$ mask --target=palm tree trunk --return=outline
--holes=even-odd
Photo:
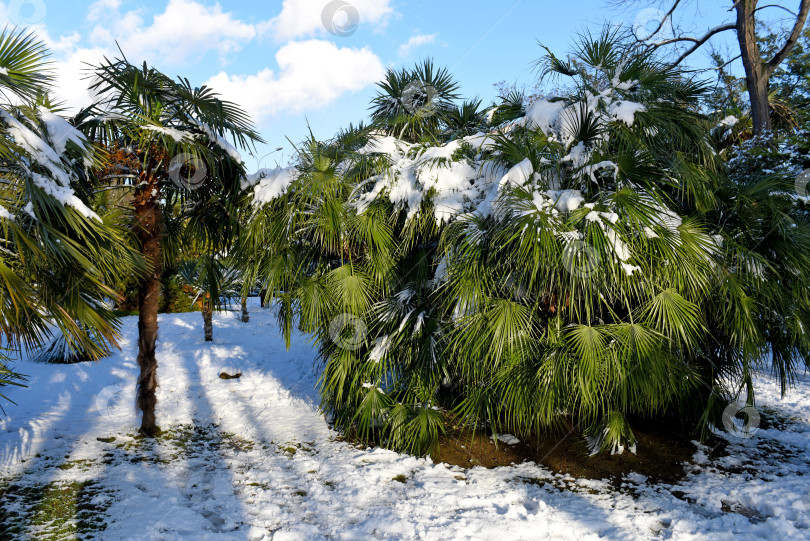
[[[241,321],[246,323],[250,321],[250,316],[247,307],[247,297],[243,296],[241,300],[241,310],[242,312]]]
[[[212,307],[210,303],[204,303],[202,310],[202,314],[204,323],[204,329],[205,341],[213,341]]]
[[[266,299],[267,291],[266,289],[261,289],[260,294],[260,305],[262,308],[266,307],[268,303],[267,303]]]
[[[161,217],[157,179],[153,178],[148,172],[141,172],[140,179],[143,184],[135,193],[134,199],[135,215],[135,234],[139,242],[142,254],[149,267],[149,271],[141,278],[138,288],[138,304],[139,312],[138,329],[139,335],[137,360],[140,370],[136,391],[137,395],[136,402],[137,407],[142,413],[141,433],[150,438],[159,432],[156,422],[156,401],[157,373],[156,344],[158,333],[158,307],[160,291],[161,259],[160,247],[161,227]]]

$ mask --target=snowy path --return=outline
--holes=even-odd
[[[695,465],[679,486],[651,485],[631,473],[620,491],[601,481],[579,480],[530,464],[488,470],[481,467],[465,470],[382,450],[363,450],[338,441],[317,410],[312,348],[299,336],[287,353],[270,312],[253,307],[250,324],[242,324],[234,313],[215,315],[215,342],[203,343],[200,314],[161,315],[159,344],[160,378],[158,417],[166,435],[153,443],[134,438],[135,318],[125,318],[123,352],[98,363],[66,366],[17,363],[17,368],[31,376],[30,387],[7,392],[18,405],[5,405],[6,414],[0,422],[0,492],[4,484],[19,488],[82,486],[81,505],[103,518],[103,525],[93,527],[80,520],[70,524],[78,537],[105,539],[248,539],[252,540],[389,539],[810,539],[810,377],[804,376],[786,400],[780,402],[776,385],[766,384],[758,397],[783,419],[784,431],[760,430],[752,439],[732,441],[729,456],[712,464]],[[30,518],[40,512],[22,498],[8,498],[1,505],[13,520],[22,521],[20,538],[54,534],[56,525]],[[217,376],[221,370],[243,372],[240,379],[222,380]],[[705,453],[699,449],[695,461],[700,464]]]

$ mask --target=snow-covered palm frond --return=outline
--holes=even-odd
[[[97,149],[52,107],[48,98],[50,77],[47,71],[47,49],[31,35],[7,30],[0,33],[0,86],[4,100],[0,105],[0,239],[3,248],[0,257],[0,300],[2,304],[0,330],[5,338],[4,346],[14,349],[39,347],[51,332],[61,334],[68,350],[96,358],[104,355],[117,338],[117,321],[105,302],[116,295],[108,285],[143,265],[129,245],[129,237],[114,220],[93,211],[88,182],[90,170],[98,165]]]

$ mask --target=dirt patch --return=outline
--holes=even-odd
[[[538,438],[526,438],[511,446],[501,441],[496,445],[488,433],[455,432],[442,437],[437,452],[433,455],[434,462],[442,462],[466,468],[477,466],[490,468],[532,461],[556,472],[567,473],[576,478],[605,479],[617,480],[632,471],[648,477],[653,482],[676,483],[684,474],[684,463],[690,462],[697,448],[692,442],[694,436],[689,433],[651,427],[633,428],[637,441],[637,455],[626,451],[620,455],[605,453],[591,456],[582,436],[576,431],[546,434]],[[722,447],[718,447],[716,442],[706,442],[710,449],[714,449],[713,454],[722,453]]]

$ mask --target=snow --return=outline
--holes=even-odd
[[[101,222],[101,218],[81,201],[75,194],[72,188],[62,186],[58,185],[49,179],[36,173],[30,173],[30,176],[36,186],[43,190],[47,194],[51,196],[58,201],[64,206],[71,206],[87,218],[95,219]],[[33,210],[29,212],[33,217]]]
[[[189,133],[175,128],[153,125],[145,125],[142,129],[170,136],[176,143],[181,143],[192,140],[193,136]]]
[[[437,160],[449,160],[453,155],[461,146],[461,142],[457,140],[456,141],[452,141],[444,145],[437,147],[427,147],[419,156],[422,161]]]
[[[561,100],[552,102],[545,99],[539,99],[532,103],[528,108],[525,119],[526,124],[537,128],[548,134],[552,134],[558,128],[561,115],[565,107],[565,103]]]
[[[33,203],[29,200],[26,205],[22,208],[23,212],[24,212],[29,215],[32,219],[36,220],[38,219],[34,211]]]
[[[585,200],[580,191],[576,190],[566,189],[567,190],[554,191],[550,190],[545,192],[547,196],[554,201],[554,207],[561,212],[570,212],[579,208],[583,204]]]
[[[482,132],[479,132],[474,135],[463,138],[462,141],[468,144],[475,149],[482,152],[492,150],[495,144],[495,140],[490,134],[486,134]]]
[[[525,185],[532,177],[534,171],[533,166],[529,158],[526,158],[514,166],[502,177],[499,187],[505,187],[510,184],[515,187],[519,187]]]
[[[613,174],[614,180],[618,173],[618,165],[611,161],[602,161],[595,164],[584,166],[581,170],[581,174],[589,176],[593,183],[598,184],[595,174],[598,170],[606,168],[613,168]]]
[[[619,215],[613,212],[604,212],[591,210],[585,217],[587,223],[596,223],[603,230],[608,241],[611,246],[616,257],[623,263],[628,261],[631,257],[631,253],[628,247],[614,228],[610,224],[616,224],[619,219]],[[633,271],[630,266],[622,265],[623,270],[630,276]]]
[[[238,151],[229,141],[219,134],[208,125],[189,116],[189,120],[200,128],[205,133],[209,140],[223,150],[234,160],[238,163],[242,162],[241,154]]]
[[[492,203],[498,195],[498,180],[507,183],[502,166],[482,168],[479,164],[467,160],[451,161],[452,156],[461,148],[462,140],[457,140],[438,147],[426,147],[405,142],[389,136],[372,138],[365,147],[359,150],[359,154],[380,153],[390,158],[391,165],[386,173],[367,180],[374,185],[370,191],[357,195],[354,205],[358,212],[364,212],[373,201],[384,193],[397,208],[407,209],[406,219],[410,220],[415,217],[426,194],[433,190],[434,216],[437,224],[448,222],[459,215],[477,209],[485,213],[490,212]],[[517,170],[527,168],[531,175],[531,163],[525,159],[512,173],[516,175],[516,181],[525,181],[525,176]]]
[[[584,142],[580,141],[579,143],[571,148],[569,152],[561,161],[571,161],[575,169],[580,169],[584,165],[585,165],[590,158],[591,153],[586,147]]]
[[[620,121],[631,127],[634,123],[636,114],[647,110],[645,105],[626,99],[616,97],[616,90],[627,91],[633,88],[637,83],[633,81],[620,82],[618,74],[611,81],[611,85],[596,95],[586,92],[584,100],[568,105],[562,100],[551,101],[545,98],[538,99],[527,107],[526,116],[520,120],[520,124],[540,130],[552,139],[560,142],[567,146],[573,142],[574,135],[577,131],[578,117],[583,107],[589,112],[593,112],[600,121]]]
[[[392,156],[401,156],[404,150],[407,150],[411,145],[392,136],[376,136],[371,138],[367,144],[357,152],[360,154],[380,153]]]
[[[72,142],[82,149],[88,149],[88,143],[84,135],[64,119],[41,105],[38,109],[40,117],[46,125],[47,136],[55,151],[60,154],[64,154],[68,142]]]
[[[392,345],[391,337],[388,335],[382,337],[375,339],[375,344],[372,350],[369,355],[369,360],[373,362],[380,362]]]
[[[289,167],[285,168],[275,168],[273,169],[263,168],[254,173],[248,175],[241,183],[242,189],[253,188],[253,201],[254,205],[259,206],[268,203],[284,194],[289,186],[300,174],[298,170],[294,167]]]
[[[623,122],[628,126],[632,126],[635,120],[635,115],[638,113],[647,111],[646,107],[642,104],[629,101],[616,101],[609,104],[608,111],[612,119]]]
[[[0,110],[0,118],[17,145],[25,152],[26,157],[41,166],[54,178],[49,178],[30,170],[28,160],[19,160],[18,165],[33,182],[37,186],[64,206],[71,206],[86,217],[101,221],[100,217],[80,200],[70,187],[72,176],[62,167],[62,156],[69,141],[75,143],[85,154],[85,160],[89,154],[85,137],[63,119],[45,108],[39,107],[39,116],[45,124],[47,141],[19,120],[4,110]],[[30,200],[23,210],[36,219]]]
[[[361,182],[352,202],[358,213],[362,213],[378,198],[388,197],[398,210],[405,210],[407,222],[417,216],[426,197],[432,200],[434,217],[438,226],[470,213],[500,218],[514,210],[503,196],[517,188],[541,187],[547,190],[554,204],[547,204],[545,196],[535,193],[535,204],[542,213],[551,208],[550,214],[573,211],[585,202],[580,191],[570,190],[561,191],[560,173],[548,169],[535,171],[535,165],[549,163],[548,158],[539,156],[534,164],[528,157],[513,165],[482,157],[483,152],[495,153],[496,137],[509,137],[514,127],[520,126],[541,130],[550,141],[561,143],[567,153],[560,161],[572,163],[576,175],[589,178],[598,184],[596,171],[610,168],[615,181],[620,170],[615,162],[607,160],[589,164],[594,151],[582,142],[574,143],[578,127],[578,116],[585,110],[601,123],[620,122],[632,126],[638,113],[646,110],[645,106],[620,96],[624,93],[630,95],[637,81],[621,81],[617,74],[610,86],[596,95],[586,92],[580,101],[569,103],[564,100],[539,99],[530,104],[524,117],[500,126],[488,134],[481,132],[438,146],[427,146],[410,143],[377,133],[357,152],[362,155],[375,153],[385,156],[390,164],[384,172]],[[457,152],[466,145],[479,153],[473,158]],[[623,261],[625,253],[618,239],[614,244]],[[607,129],[600,140],[607,143]]]
[[[37,163],[46,169],[62,186],[66,187],[70,185],[70,178],[61,165],[61,156],[37,134],[4,110],[0,110],[0,118],[6,125],[7,130],[17,144]]]
[[[739,122],[738,118],[732,115],[728,115],[718,122],[717,127],[732,127]]]
[[[423,192],[435,187],[436,194],[433,198],[434,206],[434,215],[437,223],[448,222],[454,217],[462,213],[465,209],[465,201],[477,197],[477,191],[469,181],[480,177],[478,169],[465,161],[460,161],[447,164],[425,165],[418,169],[418,178],[424,186]],[[412,204],[413,196],[410,192],[406,192],[404,199],[408,200],[409,209],[418,209],[418,204]]]
[[[640,267],[621,262],[620,264],[622,269],[626,274],[628,276],[632,276],[636,271],[640,271],[641,269]]]
[[[616,481],[580,479],[529,462],[491,469],[480,467],[465,469],[380,449],[358,447],[339,440],[317,409],[317,371],[312,369],[316,352],[304,336],[294,335],[290,352],[285,351],[272,309],[259,309],[257,299],[251,298],[251,322],[242,324],[236,311],[214,315],[214,342],[204,343],[199,313],[160,315],[158,416],[167,435],[150,443],[133,438],[138,420],[133,408],[136,361],[136,317],[123,319],[122,351],[97,363],[54,365],[18,361],[14,367],[30,376],[30,388],[3,388],[18,405],[4,403],[5,415],[0,423],[0,480],[34,488],[50,483],[92,481],[101,491],[94,497],[107,528],[84,538],[102,539],[246,539],[250,540],[401,539],[582,539],[765,540],[810,539],[810,499],[807,482],[810,464],[810,376],[802,373],[785,399],[780,399],[778,385],[764,375],[757,378],[758,408],[781,420],[781,429],[762,427],[748,439],[724,434],[729,455],[713,458],[713,449],[699,445],[683,479],[675,484],[655,483],[633,472]],[[222,380],[217,375],[224,369],[243,373],[239,379]],[[3,497],[3,510],[19,510],[13,500]],[[31,538],[43,527],[27,524]],[[499,434],[498,441],[511,445],[509,435]]]
[[[8,220],[13,220],[15,216],[11,214],[5,206],[0,205],[0,218]]]
[[[493,434],[490,439],[497,442],[501,442],[510,445],[514,445],[521,442],[518,438],[511,434],[506,433],[504,434]]]
[[[595,184],[599,183],[596,173],[601,170],[610,169],[614,180],[618,180],[619,168],[615,162],[607,160],[589,163],[603,143],[607,144],[609,130],[602,130],[598,140],[588,145],[580,141],[575,144],[579,115],[586,111],[599,123],[621,122],[632,126],[636,114],[646,110],[645,106],[626,98],[633,96],[637,81],[621,81],[619,72],[611,80],[611,85],[595,95],[586,91],[580,100],[574,102],[542,98],[530,104],[524,117],[498,126],[487,133],[481,132],[437,146],[408,142],[375,131],[357,155],[378,154],[387,164],[370,177],[359,181],[348,202],[359,213],[363,213],[377,200],[389,199],[397,211],[404,212],[406,222],[410,222],[425,208],[431,208],[436,224],[440,227],[454,220],[472,215],[502,219],[512,214],[525,215],[534,212],[526,207],[521,196],[510,198],[520,188],[532,193],[536,210],[556,219],[544,221],[557,229],[570,228],[557,215],[575,210],[586,203],[582,192],[575,189],[562,190],[564,177],[559,167],[544,167],[552,162],[545,156],[526,157],[516,163],[491,158],[499,154],[495,148],[498,139],[511,137],[514,129],[519,126],[542,130],[550,142],[561,144],[566,155],[559,161],[573,166],[574,177],[589,177]],[[259,205],[282,195],[293,179],[283,176],[266,181],[267,189],[254,188],[254,202]],[[618,258],[624,263],[631,255],[615,229],[605,227],[605,231]],[[338,172],[350,170],[356,157],[348,157],[336,167]],[[618,215],[613,214],[610,223],[615,225]],[[427,198],[432,206],[422,205]],[[257,181],[249,180],[245,185],[252,185]],[[631,236],[642,232],[628,231]],[[650,197],[640,189],[642,197]],[[633,273],[629,266],[624,272]]]

